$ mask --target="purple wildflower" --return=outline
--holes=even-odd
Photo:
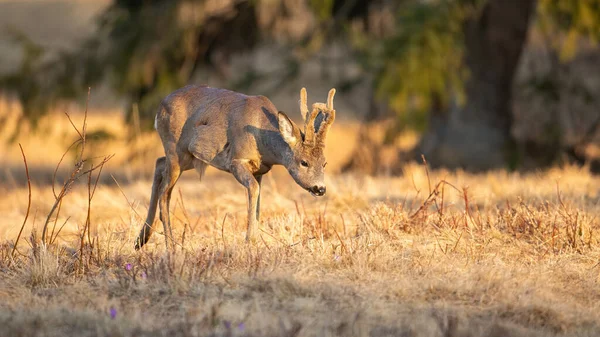
[[[224,320],[224,325],[228,331],[229,330],[231,329],[231,322],[226,320],[225,322]]]
[[[127,263],[125,267],[126,270],[129,271],[132,269],[132,265],[129,263]]]
[[[115,319],[117,314],[117,310],[113,307],[111,307],[110,310],[110,315],[112,319]]]
[[[146,279],[147,277],[147,276],[146,272],[142,271],[141,276],[142,279]]]
[[[244,322],[242,322],[238,325],[238,329],[241,331],[244,331],[245,327],[245,326]]]

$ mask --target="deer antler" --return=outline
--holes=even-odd
[[[322,122],[316,135],[316,141],[318,145],[323,146],[325,145],[325,141],[327,133],[334,121],[336,112],[334,108],[333,102],[334,96],[336,92],[335,88],[333,88],[328,92],[327,104],[324,119]]]
[[[300,92],[300,97],[301,97],[299,102],[301,114],[304,121],[306,121],[307,116],[308,112],[307,101],[307,93],[306,88],[303,87]]]
[[[314,143],[323,144],[328,130],[335,118],[335,111],[333,108],[333,100],[335,93],[335,89],[331,89],[328,95],[327,104],[321,103],[313,103],[310,115],[305,118],[305,143],[312,146]],[[317,117],[321,116],[318,123],[320,125],[315,126]]]
[[[334,96],[336,92],[336,90],[337,89],[333,88],[329,91],[328,95],[327,104],[327,108],[330,110],[334,110],[333,102]]]

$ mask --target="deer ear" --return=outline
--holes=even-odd
[[[282,136],[286,143],[291,147],[295,146],[298,141],[300,137],[299,131],[292,121],[288,118],[286,114],[280,111],[279,110],[278,115],[279,130]]]

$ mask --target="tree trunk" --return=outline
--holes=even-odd
[[[531,16],[535,9],[535,0],[488,0],[480,14],[466,21],[463,27],[465,35],[465,63],[470,73],[465,86],[467,101],[465,106],[451,108],[447,114],[439,113],[432,114],[432,122],[420,145],[419,157],[422,152],[432,165],[453,168],[459,167],[474,171],[505,167],[511,163],[514,152],[513,141],[511,135],[512,116],[511,111],[511,93],[512,83],[525,42]]]

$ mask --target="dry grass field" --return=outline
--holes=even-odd
[[[370,177],[336,172],[343,159],[351,152],[355,125],[334,125],[327,149],[329,156],[328,195],[316,199],[295,185],[283,169],[274,170],[263,182],[260,240],[245,244],[245,191],[231,176],[211,170],[200,184],[194,173],[185,174],[176,187],[172,203],[172,220],[179,247],[169,257],[165,252],[161,223],[147,247],[136,253],[132,245],[146,211],[150,197],[152,163],[162,150],[155,134],[143,135],[133,140],[117,113],[108,111],[89,115],[88,157],[115,153],[105,168],[91,203],[89,233],[81,239],[88,213],[88,186],[85,176],[64,199],[57,219],[50,222],[52,244],[40,244],[41,229],[55,200],[50,183],[55,164],[76,135],[65,116],[56,113],[47,118],[38,132],[25,131],[19,138],[27,155],[32,181],[32,202],[29,218],[13,251],[27,209],[28,191],[18,145],[5,142],[1,149],[3,165],[0,206],[0,336],[489,336],[596,336],[600,334],[600,178],[573,167],[523,174],[500,171],[476,175],[462,172],[428,171],[424,165],[406,165],[401,176]],[[69,152],[61,173],[72,170],[75,152]],[[113,136],[94,142],[100,129]],[[75,124],[80,125],[83,116],[73,115]],[[55,184],[59,191],[64,175]],[[10,128],[10,117],[5,124],[5,130]]]
[[[567,167],[525,173],[491,172],[476,175],[460,171],[428,170],[423,164],[406,164],[401,175],[372,177],[340,172],[340,167],[352,152],[359,126],[341,113],[328,137],[327,196],[316,199],[296,185],[283,168],[276,168],[263,180],[261,223],[257,242],[245,243],[246,191],[230,176],[210,168],[201,183],[194,172],[185,172],[175,189],[170,207],[177,248],[167,255],[160,221],[148,245],[138,252],[132,248],[149,204],[154,161],[163,151],[156,133],[142,134],[124,123],[120,111],[110,110],[116,100],[91,94],[96,105],[88,117],[86,156],[95,165],[106,155],[114,155],[104,167],[90,202],[87,175],[74,184],[48,223],[49,244],[41,244],[42,230],[62,184],[77,165],[77,149],[69,149],[54,180],[55,166],[78,135],[62,112],[68,110],[79,129],[84,119],[79,107],[68,106],[42,119],[36,132],[25,127],[14,143],[9,142],[20,108],[0,99],[0,336],[237,336],[260,337],[324,336],[489,337],[544,336],[600,336],[600,177],[589,174],[585,168]],[[92,17],[108,4],[109,0],[0,0],[0,27],[26,31],[33,40],[47,48],[67,48],[93,30]],[[22,55],[9,38],[0,35],[0,72],[14,69]],[[348,95],[347,107],[360,111],[361,95]],[[405,149],[415,143],[415,136],[407,134],[394,145]],[[30,194],[19,145],[26,155],[31,181]],[[522,134],[536,134],[531,123],[523,123]],[[312,87],[325,84],[317,81],[300,80]],[[296,99],[279,99],[296,108]],[[546,119],[549,110],[537,108]],[[392,147],[386,155],[397,153]],[[527,98],[526,103],[540,104]]]

